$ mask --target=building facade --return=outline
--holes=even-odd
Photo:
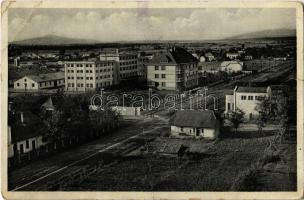
[[[62,72],[55,72],[57,73],[52,73],[36,75],[31,75],[25,76],[19,79],[14,82],[14,89],[31,90],[49,89],[62,88],[65,86],[65,82],[64,73]]]
[[[230,59],[231,60],[235,60],[239,58],[239,53],[228,53],[230,52],[226,53],[226,57]]]
[[[221,63],[221,66],[220,71],[224,71],[228,73],[241,72],[243,69],[243,62],[235,61],[225,61]]]
[[[66,91],[83,91],[94,90],[98,88],[101,88],[117,84],[118,80],[117,63],[114,61],[70,61],[64,63],[65,69],[65,79],[66,83],[65,88]]]
[[[175,137],[188,137],[201,138],[214,139],[218,137],[220,131],[219,128],[219,123],[213,111],[209,110],[179,110],[171,117],[170,121],[171,131],[171,135]]]
[[[256,116],[259,114],[256,108],[259,103],[264,99],[269,97],[269,94],[266,87],[240,87],[236,86],[232,93],[226,95],[226,102],[225,113],[228,114],[231,112],[236,112],[234,111],[240,110],[244,112],[246,118],[251,118]]]
[[[117,48],[115,52],[116,53],[106,53],[108,52],[102,53],[100,55],[100,61],[115,61],[118,65],[118,70],[119,78],[118,76],[119,81],[122,80],[130,79],[130,78],[138,76],[137,61],[137,52],[119,52]]]
[[[149,86],[157,88],[161,90],[178,90],[180,91],[192,88],[198,85],[198,60],[189,53],[184,49],[176,47],[174,47],[165,52],[160,53],[154,56],[154,57],[150,62],[147,67],[147,80]]]

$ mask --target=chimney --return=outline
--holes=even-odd
[[[20,118],[22,125],[24,123],[24,119],[23,112],[20,112]]]

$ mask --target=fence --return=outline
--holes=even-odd
[[[56,142],[48,143],[46,145],[42,146],[41,147],[26,153],[18,153],[18,152],[12,157],[8,158],[8,171],[12,171],[17,168],[24,166],[36,160],[40,160],[41,159],[46,158],[60,152],[62,152],[65,150],[70,149],[77,146],[93,140],[101,137],[106,134],[107,134],[116,129],[120,128],[120,126],[116,126],[118,127],[113,127],[108,129],[101,132],[90,132],[90,134],[85,135],[66,138]]]

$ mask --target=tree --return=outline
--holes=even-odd
[[[238,110],[232,112],[230,115],[229,121],[233,124],[233,129],[234,127],[235,133],[236,133],[239,126],[243,121],[244,117],[244,112],[238,109]]]
[[[65,120],[63,120],[62,113],[56,110],[55,110],[51,112],[42,112],[42,117],[46,126],[46,133],[45,138],[46,140],[51,142],[55,142],[63,138],[65,133],[65,129],[66,125]]]
[[[258,131],[261,135],[262,134],[263,130],[262,130],[265,125],[270,118],[271,116],[271,112],[272,104],[269,98],[266,98],[259,102],[255,108],[255,109],[259,114],[257,119],[257,123]]]

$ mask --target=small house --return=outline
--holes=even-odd
[[[170,121],[171,131],[171,135],[177,137],[183,137],[181,138],[188,137],[201,138],[216,139],[219,134],[219,122],[216,117],[213,111],[209,110],[179,110],[171,117]]]
[[[225,61],[221,63],[221,71],[224,71],[228,73],[237,72],[241,72],[243,69],[243,62],[235,61]]]

